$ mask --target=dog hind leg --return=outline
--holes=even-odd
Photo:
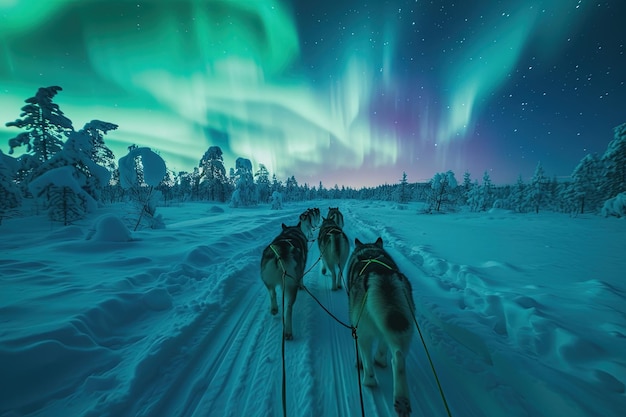
[[[392,358],[393,378],[394,382],[393,386],[394,404],[394,409],[399,417],[409,417],[411,410],[408,386],[406,377],[405,354],[400,350],[398,349],[393,352]]]

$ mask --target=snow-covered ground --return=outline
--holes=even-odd
[[[626,221],[596,216],[569,217],[563,214],[463,213],[439,215],[418,214],[417,206],[400,207],[391,203],[355,201],[320,201],[287,205],[277,212],[265,207],[234,210],[225,205],[193,203],[158,208],[168,228],[160,230],[118,231],[116,217],[104,217],[96,229],[98,215],[113,215],[133,223],[133,214],[123,206],[110,206],[71,227],[51,224],[44,216],[5,220],[0,227],[0,416],[282,416],[281,317],[269,314],[269,298],[259,276],[260,252],[280,230],[281,223],[294,224],[304,208],[318,206],[324,215],[331,204],[344,212],[349,240],[372,241],[380,235],[401,269],[412,281],[419,323],[453,416],[623,416],[626,411]],[[325,313],[307,292],[301,291],[294,308],[294,340],[285,343],[287,416],[353,416],[361,414],[354,342],[350,332]],[[422,344],[416,333],[407,362],[413,416],[446,416],[446,412]],[[330,278],[321,276],[316,243],[309,251],[310,272],[303,279],[309,290],[341,320],[347,322],[347,297],[344,291],[330,291]],[[365,416],[393,416],[390,368],[378,370],[379,388],[363,388]]]

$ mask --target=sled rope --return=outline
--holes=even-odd
[[[415,324],[426,354],[432,371],[434,376],[445,408],[447,413],[448,417],[452,417],[445,395],[436,371],[431,357],[428,349],[426,343],[415,315],[415,311],[411,309],[412,317]],[[405,296],[410,305],[409,297],[405,291]]]
[[[285,327],[285,317],[284,313],[285,305],[285,294],[284,287],[285,283],[286,271],[283,266],[282,285],[283,285],[282,296],[282,334],[283,332],[282,341],[281,351],[282,361],[282,399],[283,417],[287,417],[286,402],[286,375],[285,352],[285,339],[284,335]],[[281,266],[282,268],[282,261]]]

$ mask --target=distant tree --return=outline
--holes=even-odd
[[[516,211],[521,213],[527,211],[525,210],[526,196],[526,186],[523,181],[521,174],[520,174],[515,185],[513,187],[511,191],[510,198],[510,206]]]
[[[284,190],[284,187],[281,181],[277,179],[276,175],[274,174],[273,173],[272,177],[270,189],[273,195],[274,192],[278,192],[282,194]]]
[[[605,170],[602,185],[603,198],[606,200],[615,197],[622,192],[626,191],[626,122],[614,128],[614,139],[608,145],[607,149],[601,159]]]
[[[483,175],[483,180],[481,188],[481,198],[479,206],[480,206],[480,210],[484,211],[492,207],[495,199],[494,194],[494,188],[488,171],[485,171]]]
[[[226,193],[228,180],[226,176],[226,170],[223,161],[223,152],[219,146],[210,146],[200,161],[199,166],[201,171],[198,180],[202,182],[202,187],[206,192],[208,200],[213,201],[220,201],[224,202],[226,199]]]
[[[579,213],[585,213],[586,211],[597,211],[599,208],[601,197],[599,190],[602,173],[602,163],[596,154],[587,154],[575,168],[571,176],[572,180],[570,185],[571,191],[569,195],[572,204],[576,207],[575,211]]]
[[[270,196],[270,183],[269,172],[264,164],[259,164],[259,169],[255,174],[258,193],[259,198],[259,202],[264,203],[268,203]]]
[[[234,192],[231,199],[231,206],[236,207],[246,207],[253,206],[258,204],[258,196],[257,187],[254,181],[252,170],[252,165],[250,160],[245,158],[239,157],[236,161],[236,184]]]
[[[478,182],[478,180],[474,180],[474,182],[472,186],[467,194],[467,205],[471,211],[478,211],[481,209],[482,203],[481,205],[482,199],[482,190]]]
[[[288,201],[300,201],[300,194],[297,181],[295,177],[296,176],[292,176],[287,179],[285,185],[284,198]]]
[[[453,203],[455,199],[454,196],[454,192],[458,186],[453,172],[450,170],[444,173],[438,173],[431,179],[430,184],[431,188],[430,199],[431,210],[433,207],[436,211],[440,211],[442,205]]]
[[[536,169],[529,185],[528,186],[528,191],[526,195],[527,199],[527,203],[530,208],[538,214],[546,199],[546,193],[548,181],[547,177],[545,175],[541,162],[538,162]]]
[[[21,205],[21,192],[13,180],[18,166],[17,160],[11,157],[6,155],[0,150],[0,225],[3,219],[10,211],[15,209]]]
[[[402,178],[400,180],[398,187],[396,188],[395,199],[398,203],[403,204],[408,203],[410,196],[410,192],[408,184],[406,172],[403,172]]]
[[[461,198],[463,202],[467,202],[470,190],[472,188],[472,184],[471,175],[469,171],[465,171],[463,175],[463,183],[459,190],[460,192]]]

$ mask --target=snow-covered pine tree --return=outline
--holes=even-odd
[[[599,191],[600,182],[602,175],[602,163],[596,153],[586,155],[575,168],[571,176],[572,182],[569,186],[572,190],[568,193],[571,200],[570,203],[575,207],[575,212],[580,213],[599,211],[601,198]]]
[[[56,86],[39,88],[35,96],[25,100],[26,104],[21,110],[20,118],[6,124],[7,127],[15,127],[27,130],[9,141],[11,155],[15,148],[26,145],[28,153],[31,153],[42,163],[48,160],[55,154],[61,150],[65,136],[73,129],[71,120],[64,116],[58,105],[52,101],[55,96],[63,88]]]
[[[300,201],[300,194],[297,180],[293,175],[290,177],[288,177],[285,183],[284,198],[287,201]]]
[[[510,205],[512,209],[520,213],[526,212],[526,185],[523,180],[521,174],[519,174],[516,184],[512,187],[510,197]]]
[[[408,184],[406,172],[403,172],[402,178],[400,180],[399,184],[396,189],[395,196],[395,201],[401,204],[406,204],[409,200],[410,196],[410,192]]]
[[[252,170],[252,164],[250,160],[245,158],[240,157],[236,159],[236,186],[232,196],[231,203],[231,207],[246,207],[253,206],[258,204],[258,196],[257,187],[254,181]]]
[[[16,159],[6,155],[0,150],[0,224],[2,223],[2,219],[7,216],[7,214],[21,205],[21,194],[19,189],[13,179],[18,167],[18,163]]]
[[[117,169],[114,152],[104,143],[104,137],[109,132],[118,128],[118,125],[100,120],[91,120],[90,122],[86,123],[81,131],[83,133],[89,138],[89,142],[91,146],[90,159],[97,164],[106,168],[112,173]]]
[[[602,183],[602,189],[604,201],[610,199],[616,196],[622,192],[626,191],[626,122],[614,128],[614,139],[608,145],[607,149],[601,158],[605,169],[604,179]]]
[[[471,212],[472,211],[479,211],[481,206],[482,196],[482,190],[478,182],[478,180],[474,180],[474,182],[472,186],[467,194],[467,204]]]
[[[199,162],[201,187],[204,193],[206,193],[207,199],[211,201],[226,201],[226,196],[228,188],[228,180],[226,176],[226,170],[223,161],[223,150],[218,146],[210,146]]]
[[[547,177],[545,175],[541,162],[538,162],[533,176],[530,183],[527,188],[527,203],[530,208],[538,214],[541,207],[542,208],[546,198],[546,192],[548,181]]]
[[[255,174],[258,193],[260,203],[268,203],[270,198],[270,183],[269,172],[264,164],[259,164],[259,168]]]
[[[69,225],[75,221],[84,218],[86,213],[86,204],[85,197],[75,193],[72,187],[61,185],[61,186],[51,185],[47,193],[48,195],[48,213],[50,220],[60,222],[65,226]]]
[[[488,171],[485,171],[483,175],[483,181],[481,187],[481,197],[479,205],[479,210],[485,211],[492,208],[495,199],[494,192],[494,188]]]

